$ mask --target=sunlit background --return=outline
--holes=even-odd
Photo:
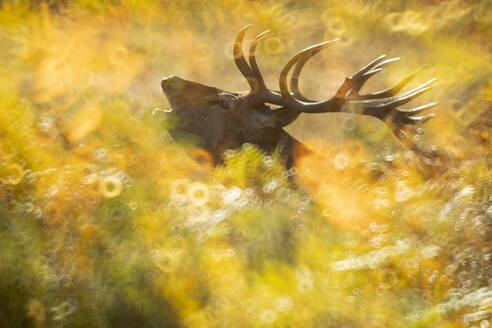
[[[125,0],[113,1],[77,0],[3,1],[0,9],[0,327],[491,327],[492,310],[492,272],[491,73],[492,7],[487,0],[305,1],[188,0],[176,1]],[[369,81],[367,91],[385,88],[414,70],[428,66],[408,88],[437,76],[433,90],[413,101],[414,106],[437,100],[436,118],[407,132],[413,146],[432,156],[416,155],[398,141],[383,122],[347,114],[304,115],[287,129],[318,154],[298,159],[296,167],[286,170],[278,154],[264,154],[251,145],[226,152],[223,165],[214,168],[207,164],[207,154],[195,146],[175,144],[168,131],[173,125],[167,100],[160,89],[160,80],[169,74],[235,92],[249,88],[233,63],[232,44],[238,29],[251,22],[247,43],[266,28],[272,30],[256,53],[268,86],[277,88],[280,69],[296,52],[312,44],[336,38],[341,39],[308,63],[301,77],[301,88],[307,96],[320,99],[331,97],[345,77],[381,54],[402,58]]]

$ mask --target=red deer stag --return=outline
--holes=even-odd
[[[293,166],[296,149],[305,149],[302,144],[286,132],[283,128],[292,122],[302,113],[342,112],[355,105],[360,114],[373,116],[383,120],[390,118],[395,132],[405,125],[425,122],[435,115],[413,116],[438,104],[432,103],[409,109],[397,108],[429,90],[433,79],[408,92],[396,95],[418,72],[411,74],[392,87],[382,91],[368,94],[358,93],[368,79],[399,58],[386,59],[385,55],[378,57],[343,82],[333,98],[321,101],[313,101],[303,96],[299,90],[299,76],[304,66],[309,59],[336,40],[324,42],[304,49],[289,60],[280,73],[279,83],[280,91],[275,91],[267,88],[255,58],[255,52],[258,44],[268,31],[259,34],[249,48],[249,65],[242,51],[242,42],[249,25],[238,31],[233,50],[236,65],[249,84],[251,91],[242,93],[229,92],[172,76],[162,80],[161,87],[173,109],[172,113],[177,116],[177,124],[172,134],[177,140],[184,135],[198,137],[201,146],[211,154],[216,164],[221,162],[222,155],[225,150],[238,148],[245,143],[254,144],[264,151],[269,152],[280,146],[289,166]],[[288,82],[288,74],[294,66],[294,70]],[[281,106],[273,109],[270,105]]]

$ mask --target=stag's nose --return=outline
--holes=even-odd
[[[178,90],[182,87],[183,83],[182,84],[183,80],[176,76],[172,76],[162,79],[161,84],[162,89],[165,90]]]

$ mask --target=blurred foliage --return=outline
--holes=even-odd
[[[450,0],[344,1],[248,1],[52,0],[40,1],[0,0],[0,265],[0,327],[354,327],[489,327],[492,308],[492,181],[490,147],[491,56],[492,14],[489,1]],[[334,91],[346,75],[384,52],[403,58],[372,83],[375,89],[393,83],[413,69],[430,64],[418,79],[440,78],[434,90],[418,101],[438,100],[437,117],[410,135],[416,143],[441,152],[437,159],[421,160],[411,152],[388,146],[377,129],[346,123],[344,140],[306,138],[324,158],[302,157],[295,168],[286,171],[278,154],[263,154],[250,144],[225,153],[224,165],[212,169],[207,154],[191,145],[176,145],[167,131],[174,123],[166,114],[167,102],[160,90],[160,78],[172,74],[232,91],[247,88],[232,61],[231,46],[236,30],[250,22],[258,32],[270,28],[272,34],[262,45],[258,57],[268,84],[274,86],[282,65],[297,51],[311,44],[339,36],[339,44],[309,63],[301,82],[306,94],[321,98]],[[311,130],[300,121],[298,130]]]

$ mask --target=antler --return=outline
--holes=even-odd
[[[234,49],[234,58],[237,66],[247,81],[250,86],[251,90],[248,96],[251,102],[255,104],[267,102],[268,103],[277,104],[281,101],[281,97],[279,93],[271,90],[266,87],[265,83],[256,61],[255,53],[258,42],[270,31],[267,30],[258,35],[250,47],[249,58],[250,66],[247,62],[242,51],[242,44],[244,36],[250,25],[249,23],[239,31],[235,40]]]
[[[256,61],[255,53],[257,45],[269,31],[269,30],[263,32],[257,36],[250,47],[249,58],[249,66],[244,56],[242,49],[242,44],[244,36],[250,25],[247,25],[238,32],[234,46],[234,56],[236,65],[246,79],[250,86],[251,90],[248,96],[251,102],[256,104],[261,103],[269,103],[287,107],[293,110],[302,108],[283,93],[290,95],[286,82],[288,71],[291,67],[297,64],[295,72],[292,77],[294,82],[290,85],[294,85],[294,95],[301,99],[305,99],[300,93],[297,87],[297,83],[298,77],[306,61],[325,47],[332,41],[328,41],[308,48],[300,52],[289,61],[282,72],[280,78],[280,92],[271,90],[266,87],[265,83]],[[319,104],[327,102],[319,102]],[[283,88],[283,83],[286,86]]]
[[[244,56],[242,49],[243,38],[250,25],[247,25],[241,29],[237,35],[234,46],[234,55],[236,64],[252,89],[247,97],[252,104],[270,103],[284,107],[279,113],[292,119],[289,123],[295,119],[301,112],[309,113],[340,112],[344,105],[355,105],[362,108],[362,114],[378,117],[384,120],[391,114],[396,125],[410,124],[427,121],[436,115],[432,114],[421,116],[412,116],[438,104],[432,103],[409,109],[400,109],[396,107],[406,103],[430,89],[429,85],[436,80],[432,79],[416,88],[397,96],[396,94],[418,74],[421,70],[416,71],[403,79],[393,87],[379,92],[361,95],[360,90],[370,77],[379,72],[387,65],[400,59],[396,58],[386,59],[385,55],[380,56],[361,69],[357,73],[346,79],[333,97],[327,100],[315,101],[308,99],[301,94],[298,83],[300,74],[307,61],[337,39],[311,46],[301,51],[289,60],[280,73],[279,83],[280,91],[269,90],[266,85],[256,61],[255,53],[257,45],[269,31],[265,31],[257,36],[250,47],[249,56],[249,66]],[[294,71],[289,82],[287,81],[289,72],[294,66]]]

